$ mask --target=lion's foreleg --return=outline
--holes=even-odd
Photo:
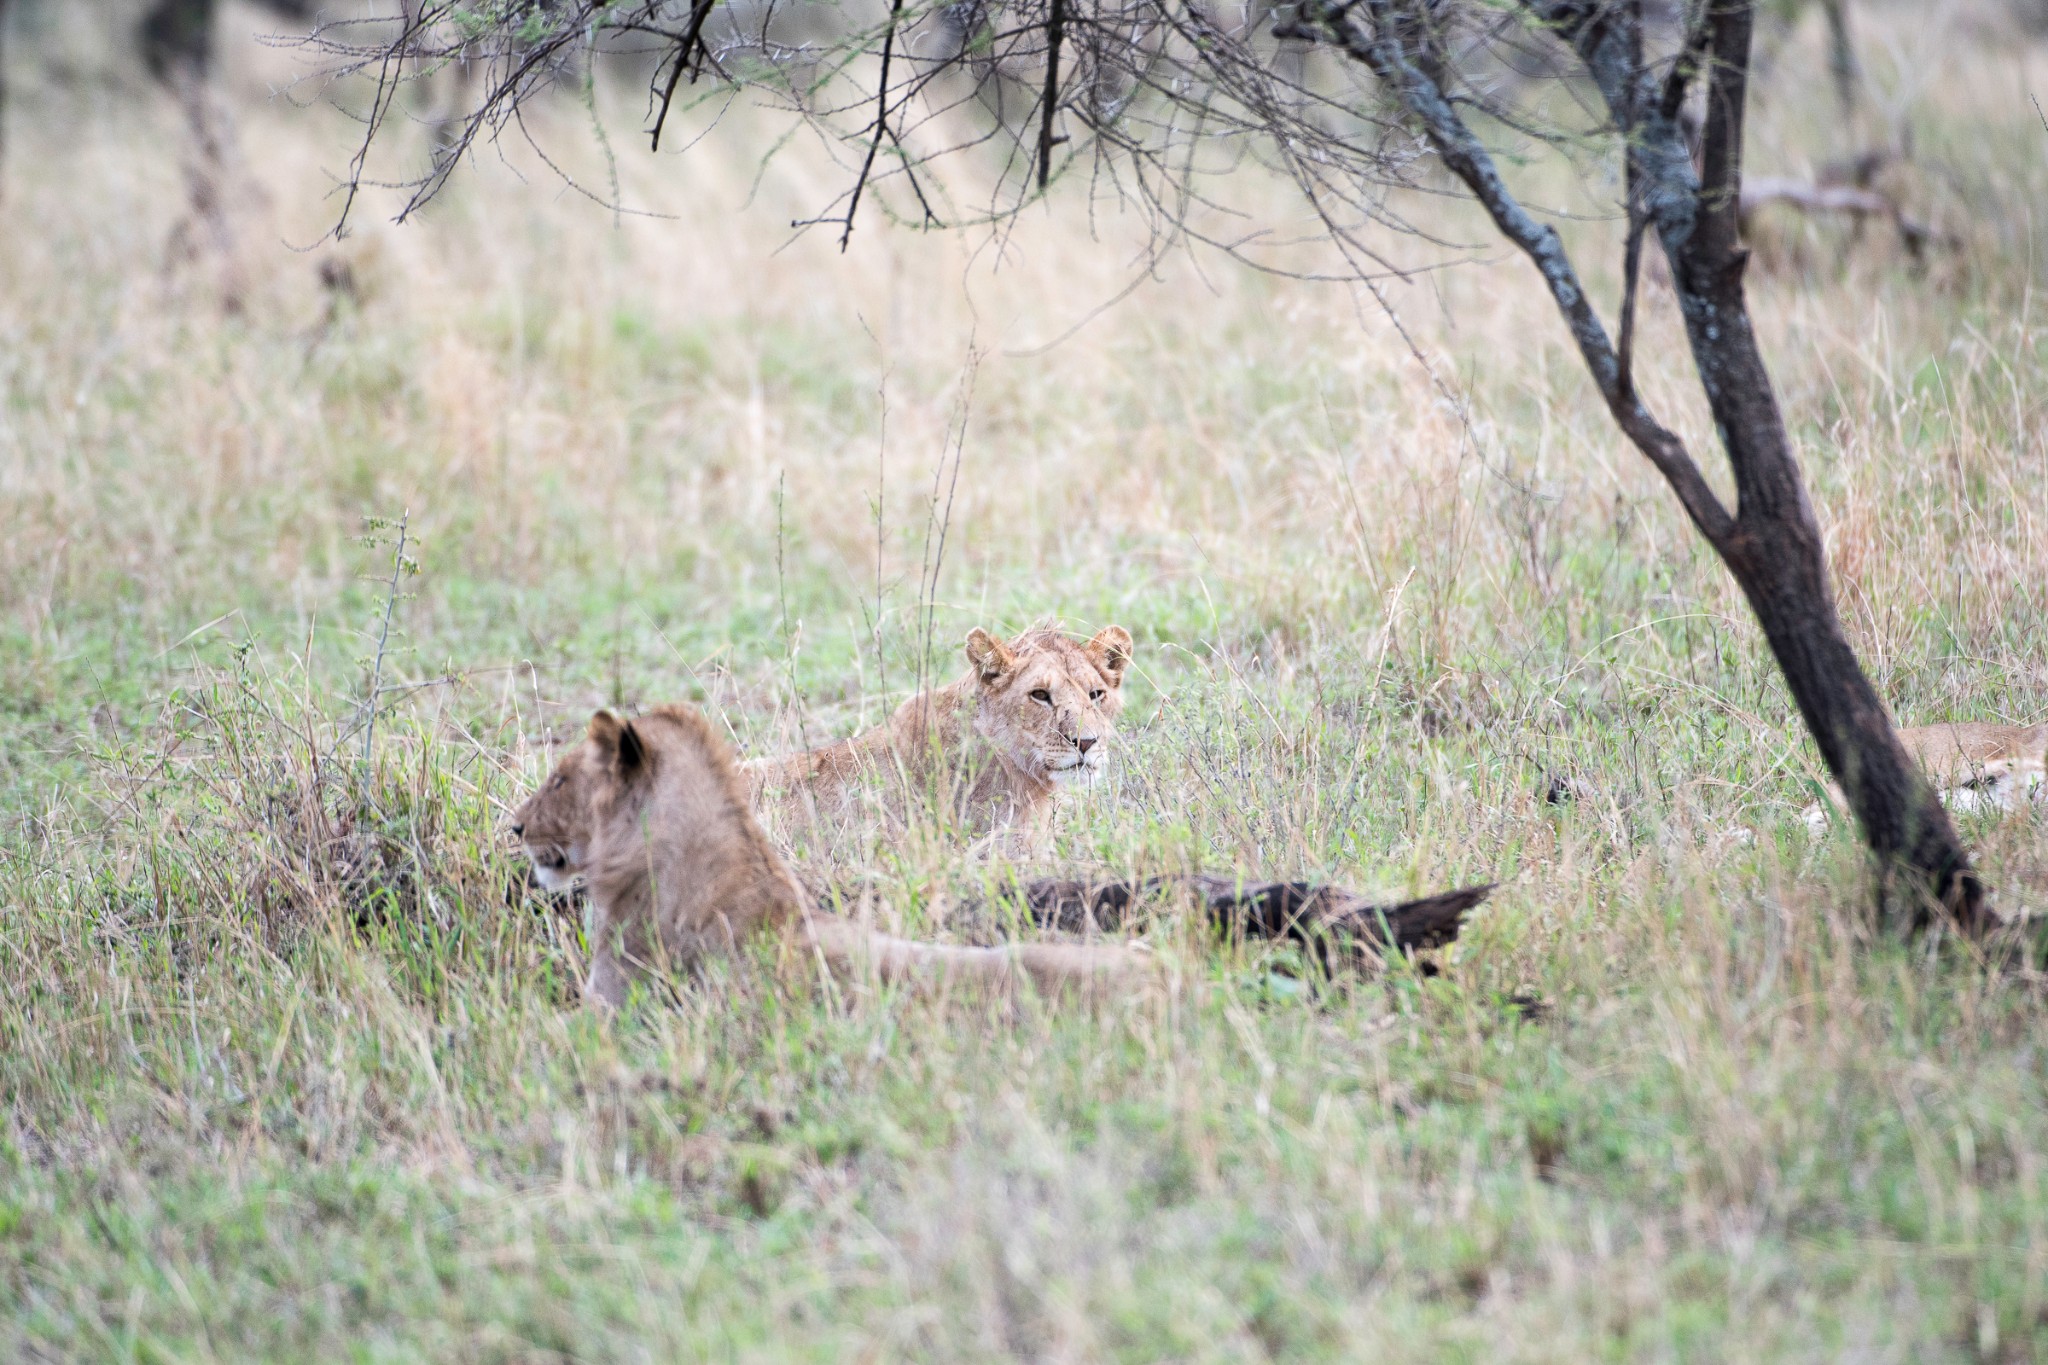
[[[630,967],[646,965],[645,954],[635,950],[641,935],[629,934],[609,907],[597,906],[593,913],[589,935],[590,953],[584,991],[585,1003],[617,1008],[625,1003],[633,976]]]
[[[625,1003],[630,981],[608,943],[600,941],[593,946],[583,991],[585,1003],[610,1008],[617,1008]]]

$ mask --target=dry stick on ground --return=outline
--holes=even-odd
[[[1785,205],[1810,214],[1839,214],[1857,218],[1876,217],[1891,221],[1904,247],[1917,262],[1935,236],[1931,227],[1907,215],[1893,199],[1877,191],[1858,186],[1817,184],[1783,177],[1757,177],[1741,185],[1740,214],[1745,229],[1759,211],[1773,205]]]
[[[1742,134],[1753,21],[1749,0],[1707,0],[1661,91],[1641,55],[1641,10],[1584,0],[1523,0],[1524,7],[1576,52],[1624,138],[1641,179],[1642,202],[1666,252],[1693,358],[1734,475],[1738,500],[1733,515],[1725,508],[1678,437],[1649,413],[1612,346],[1557,232],[1523,208],[1432,72],[1441,64],[1406,41],[1418,3],[1368,0],[1369,27],[1352,21],[1353,4],[1320,0],[1314,19],[1327,38],[1374,71],[1418,122],[1443,163],[1477,198],[1499,230],[1538,266],[1615,421],[1672,486],[1692,521],[1727,565],[1752,606],[1803,717],[1887,874],[1902,869],[1920,883],[1912,909],[1915,925],[1926,925],[1936,904],[1972,933],[1991,924],[1980,883],[1937,795],[1897,741],[1888,714],[1849,644],[1834,605],[1820,533],[1748,314],[1742,277],[1749,253],[1740,240]],[[1696,173],[1678,116],[1696,69],[1693,52],[1708,71],[1702,170]]]

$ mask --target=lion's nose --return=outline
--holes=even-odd
[[[1085,754],[1093,748],[1097,741],[1095,737],[1078,737],[1075,742],[1079,751]]]
[[[513,823],[510,827],[510,831],[514,837],[520,837],[523,833],[523,823]]]

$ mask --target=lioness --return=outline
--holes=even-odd
[[[2022,801],[2043,799],[2048,793],[2048,775],[2044,775],[2044,758],[2048,758],[2048,725],[2014,726],[1970,722],[1903,728],[1896,733],[1908,753],[1921,765],[1946,806],[1960,812],[2010,810]],[[1807,824],[1817,832],[1826,830],[1830,815],[1816,802],[1803,812]],[[1838,784],[1829,782],[1825,792],[1837,816],[1848,813],[1847,799]]]
[[[1126,629],[1112,624],[1081,644],[1052,627],[1037,627],[1006,643],[978,627],[964,639],[968,671],[952,683],[924,691],[902,703],[885,723],[858,736],[795,754],[749,761],[741,769],[755,800],[814,814],[837,814],[847,809],[864,779],[877,776],[915,793],[936,795],[970,834],[1013,825],[1028,828],[1042,816],[1059,788],[1100,774],[1123,700],[1121,687],[1132,656],[1133,639]]]
[[[1150,956],[1122,945],[1031,944],[978,948],[923,944],[885,935],[815,909],[752,817],[748,795],[725,742],[698,711],[671,705],[626,722],[602,710],[593,717],[586,738],[514,813],[513,825],[545,886],[561,888],[580,873],[588,880],[593,910],[587,999],[612,1006],[623,1001],[631,979],[661,965],[685,969],[767,932],[846,979],[870,970],[887,982],[919,977],[1007,986],[1022,973],[1044,988],[1097,987],[1122,993],[1153,978]]]

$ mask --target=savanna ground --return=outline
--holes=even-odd
[[[848,251],[785,230],[838,182],[800,153],[760,166],[749,125],[675,160],[617,133],[628,219],[489,161],[406,228],[363,214],[349,243],[311,256],[351,125],[263,97],[289,61],[241,44],[226,65],[245,171],[234,201],[247,306],[224,313],[209,265],[163,269],[180,190],[171,110],[18,71],[0,222],[0,1095],[0,1355],[63,1358],[2029,1359],[2048,1351],[2048,1001],[2030,970],[1878,930],[1853,839],[1808,840],[1798,818],[1819,767],[1732,585],[1606,419],[1530,269],[1506,253],[1387,288],[1435,380],[1366,296],[1178,255],[1116,307],[1141,235],[1069,194],[994,247],[863,223]],[[1304,989],[1284,955],[1226,951],[1168,921],[1151,935],[1184,984],[1171,1005],[1095,1010],[777,993],[742,967],[606,1019],[575,1008],[578,921],[525,891],[503,816],[595,706],[698,699],[757,752],[872,723],[975,624],[1011,627],[1129,625],[1141,645],[1116,782],[1065,813],[1050,863],[1305,874],[1399,892],[1501,880],[1441,971]],[[2040,719],[2048,708],[2048,319],[2041,316],[2048,137],[2026,96],[2048,88],[2048,53],[1997,13],[1866,17],[1872,88],[1912,129],[1915,163],[1892,183],[1956,240],[1916,271],[1887,235],[1774,220],[1762,227],[1752,295],[1862,654],[1901,720]],[[1809,17],[1763,71],[1752,115],[1752,171],[1800,174],[1846,150]],[[946,899],[980,870],[944,839],[876,840],[865,864],[905,927],[944,936]],[[2048,901],[2041,816],[1969,825],[2007,913]],[[1712,439],[1660,291],[1643,351],[1649,391],[1706,459]],[[598,169],[572,100],[549,117],[576,166]],[[347,261],[356,297],[321,290],[322,260]],[[399,516],[419,572],[389,584]],[[1532,1024],[1503,1003],[1521,990],[1552,1006]]]

